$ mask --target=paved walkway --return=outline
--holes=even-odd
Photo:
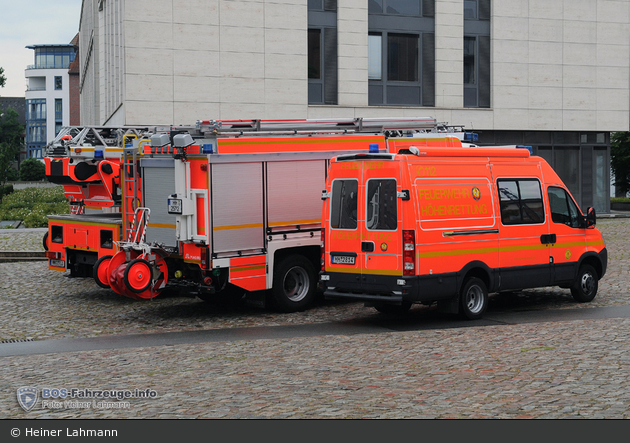
[[[18,356],[0,358],[0,418],[582,418],[630,418],[630,318],[612,318],[489,326],[471,321],[458,328],[445,328],[451,318],[444,317],[445,329],[258,339],[238,335],[239,328],[371,321],[382,317],[373,310],[357,303],[321,303],[304,313],[277,314],[250,307],[231,308],[209,305],[194,298],[166,297],[143,303],[127,299],[100,288],[89,279],[69,279],[64,274],[48,270],[45,263],[0,263],[0,341],[84,338],[120,335],[233,328],[235,336],[229,341]],[[629,305],[628,294],[630,279],[630,219],[599,219],[609,251],[609,267],[595,300],[588,304],[574,304],[568,290],[548,288],[492,298],[489,313],[625,307]],[[41,398],[36,409],[25,413],[16,401],[16,390],[23,386],[92,389],[154,390],[157,398],[127,398],[127,408],[70,407],[42,408]],[[28,250],[40,244],[42,232],[0,234],[0,250]],[[441,320],[433,310],[419,306],[411,311],[412,321]]]

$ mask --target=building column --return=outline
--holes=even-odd
[[[368,9],[366,0],[338,0],[337,20],[338,44],[338,106],[368,106]]]
[[[435,0],[435,92],[436,96],[435,103],[435,108],[463,108],[463,34],[464,30],[463,5],[460,0]]]

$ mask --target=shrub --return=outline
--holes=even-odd
[[[58,187],[50,188],[28,188],[16,191],[9,195],[5,195],[4,199],[0,205],[0,220],[21,220],[27,228],[42,227],[47,227],[47,215],[58,214],[69,214],[69,204],[64,195],[63,187]]]
[[[33,158],[30,158],[23,161],[20,165],[19,174],[20,180],[25,181],[42,181],[45,177],[45,167],[44,163],[37,159]]]

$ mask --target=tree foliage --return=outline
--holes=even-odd
[[[45,166],[43,162],[34,158],[30,158],[23,161],[20,165],[19,172],[20,180],[25,181],[42,181],[45,177]]]
[[[12,108],[0,113],[0,185],[4,185],[11,173],[8,169],[13,167],[12,164],[16,159],[22,145],[22,138],[24,127],[18,122],[18,113]]]
[[[611,166],[614,176],[614,184],[623,195],[624,197],[630,190],[630,132],[616,132],[611,134]]]
[[[4,70],[1,66],[0,68],[0,87],[4,87],[6,83],[6,77],[4,74]]]

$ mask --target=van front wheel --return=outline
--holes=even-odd
[[[480,278],[472,277],[467,280],[462,288],[460,295],[460,316],[466,319],[474,320],[482,317],[488,306],[488,291],[484,282]]]
[[[312,303],[316,294],[316,274],[314,266],[308,259],[300,255],[293,255],[285,258],[278,264],[274,271],[274,276],[272,294],[272,301],[275,309],[282,312],[296,312],[301,311],[309,307]]]
[[[577,278],[571,287],[571,293],[575,301],[582,303],[592,301],[596,296],[598,288],[598,277],[596,271],[591,265],[583,264],[580,268]]]

